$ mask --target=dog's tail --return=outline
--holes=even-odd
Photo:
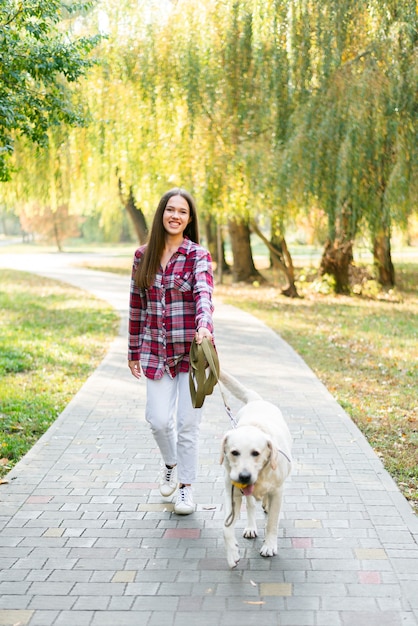
[[[257,392],[253,390],[246,387],[230,374],[225,371],[226,370],[221,370],[219,376],[219,381],[237,398],[246,404],[252,401],[263,399]]]

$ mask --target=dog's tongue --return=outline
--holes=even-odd
[[[255,485],[251,484],[242,489],[242,491],[243,495],[248,496],[252,495],[252,494],[254,490],[254,486]]]

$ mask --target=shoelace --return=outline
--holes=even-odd
[[[183,487],[179,489],[180,500],[181,499],[184,503],[186,499],[186,489],[187,488]]]
[[[165,478],[166,482],[170,482],[172,473],[174,468],[166,468],[166,476]]]

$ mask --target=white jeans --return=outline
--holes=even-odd
[[[159,380],[146,379],[147,387],[147,396],[145,417],[151,428],[153,435],[162,455],[164,463],[168,465],[177,465],[179,483],[191,484],[196,480],[198,471],[198,454],[199,432],[202,410],[193,408],[190,394],[188,373],[181,373],[172,379],[167,373]]]

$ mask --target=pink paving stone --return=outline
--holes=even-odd
[[[295,548],[311,548],[312,546],[312,539],[310,538],[292,538],[292,546]]]
[[[48,503],[52,498],[52,496],[31,496],[27,498],[26,503],[32,504],[39,503]]]
[[[359,582],[363,584],[381,584],[381,577],[379,572],[373,571],[360,571],[359,573],[358,571]]]
[[[200,538],[200,529],[186,528],[173,528],[166,530],[163,536],[165,538],[175,538],[192,539],[196,539]]]

